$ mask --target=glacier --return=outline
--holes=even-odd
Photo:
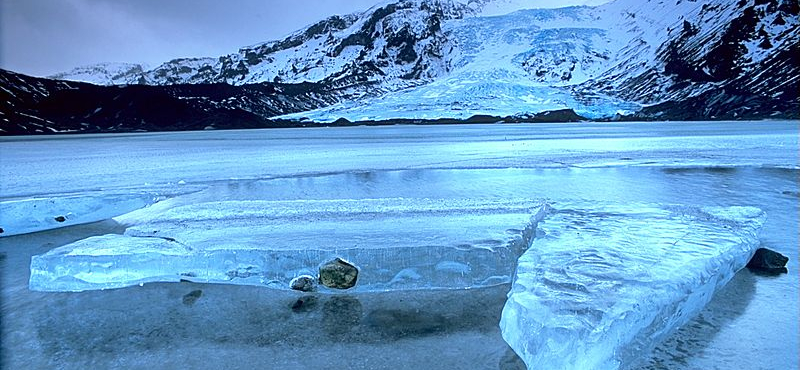
[[[361,199],[363,200],[241,201],[208,202],[178,206],[164,210],[160,207],[145,208],[117,219],[124,224],[131,222],[123,235],[111,234],[87,238],[33,257],[31,263],[30,289],[38,291],[78,291],[124,287],[150,282],[177,282],[183,280],[194,282],[265,286],[278,289],[289,289],[291,280],[302,275],[316,275],[319,266],[337,257],[355,264],[359,271],[357,285],[347,291],[381,291],[419,289],[463,289],[498,285],[510,282],[517,258],[530,244],[536,224],[544,214],[546,203],[530,200],[502,201],[414,199]]]
[[[470,17],[449,21],[443,25],[443,31],[457,48],[448,55],[449,73],[424,85],[389,92],[380,96],[343,102],[319,109],[280,116],[280,118],[332,122],[340,117],[352,121],[402,119],[468,118],[474,115],[508,116],[571,108],[584,117],[595,119],[630,113],[640,110],[642,106],[599,93],[588,94],[578,91],[574,85],[600,75],[609,62],[625,44],[627,31],[607,30],[607,21],[593,20],[591,7],[571,7],[553,10],[547,9],[520,10],[509,14],[489,17]]]
[[[606,205],[588,208],[586,204],[567,203],[555,204],[540,226],[531,248],[520,257],[511,291],[503,311],[500,324],[503,337],[530,369],[616,369],[630,366],[649,354],[654,346],[700,311],[716,291],[727,283],[747,262],[759,244],[757,235],[766,217],[765,212],[753,207],[711,207],[661,206],[642,204]]]

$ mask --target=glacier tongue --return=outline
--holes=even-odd
[[[293,278],[303,275],[316,275],[319,266],[335,258],[343,258],[359,268],[357,285],[349,290],[360,291],[483,287],[510,282],[517,258],[530,244],[537,223],[545,213],[545,202],[525,200],[503,201],[403,199],[373,199],[367,200],[230,201],[181,205],[165,210],[161,207],[146,208],[116,219],[123,223],[132,223],[123,235],[107,235],[87,238],[31,258],[30,289],[42,291],[76,291],[125,287],[147,282],[174,282],[182,280],[201,282],[267,286],[287,290]]]
[[[503,337],[531,369],[613,369],[632,366],[671,331],[698,313],[716,291],[730,280],[736,271],[744,267],[758,244],[757,234],[766,217],[760,209],[749,207],[714,207],[702,208],[637,205],[586,206],[575,204],[556,204],[540,225],[536,239],[519,260],[515,277],[500,323]]]

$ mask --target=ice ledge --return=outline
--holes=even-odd
[[[0,201],[0,237],[10,236],[105,220],[145,207],[156,202],[160,199],[159,195],[153,192],[97,192],[86,194],[80,194]]]
[[[531,369],[616,369],[633,365],[671,332],[699,312],[717,290],[727,283],[737,271],[745,266],[758,244],[757,234],[766,218],[763,211],[750,207],[663,207],[648,205],[611,205],[588,209],[583,205],[557,204],[541,224],[531,248],[520,257],[509,298],[504,308],[500,325],[503,337]]]
[[[338,257],[354,263],[359,268],[358,283],[350,291],[378,291],[420,289],[459,289],[491,286],[511,282],[517,257],[530,245],[536,225],[545,213],[546,203],[533,200],[496,201],[492,200],[368,199],[362,200],[276,201],[233,201],[204,203],[166,208],[156,206],[139,210],[117,220],[130,225],[124,235],[107,235],[88,238],[55,249],[31,259],[30,289],[41,291],[76,291],[125,287],[148,282],[176,282],[182,280],[198,282],[264,286],[289,290],[291,280],[302,275],[316,275],[320,265]]]

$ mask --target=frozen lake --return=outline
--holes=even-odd
[[[547,199],[556,205],[566,201],[590,205],[595,202],[673,204],[699,206],[757,206],[768,213],[760,244],[790,257],[789,273],[768,278],[742,269],[696,318],[675,333],[638,367],[654,369],[797,368],[798,362],[798,281],[795,264],[798,259],[798,121],[772,122],[619,123],[507,125],[403,126],[0,138],[0,201],[54,196],[95,196],[149,192],[167,196],[186,193],[185,202],[374,199]],[[518,369],[521,365],[500,336],[498,324],[509,285],[469,290],[362,293],[343,296],[324,296],[292,310],[300,295],[262,288],[188,283],[159,283],[123,289],[74,293],[45,293],[28,291],[30,257],[80,239],[124,230],[112,220],[30,234],[0,238],[2,298],[2,368],[250,368],[255,364],[269,368],[330,368],[334,363],[354,368],[428,368],[434,362],[438,368]]]

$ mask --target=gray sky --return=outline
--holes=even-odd
[[[171,59],[181,57],[218,56],[234,52],[240,47],[280,38],[297,29],[334,14],[346,14],[364,10],[381,1],[376,0],[44,0],[0,0],[0,68],[37,76],[43,76],[98,62],[131,62],[144,63],[154,66]],[[599,0],[531,0],[532,4],[542,7],[595,2]]]

